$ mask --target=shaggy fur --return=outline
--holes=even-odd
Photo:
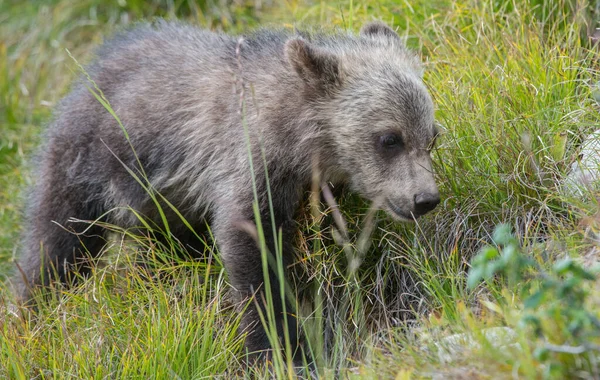
[[[105,243],[103,228],[74,223],[69,219],[102,220],[128,229],[140,223],[126,205],[161,224],[155,205],[126,168],[141,171],[130,146],[134,147],[150,184],[176,207],[193,227],[201,230],[208,221],[217,241],[231,284],[243,299],[263,290],[263,275],[260,252],[254,239],[241,226],[254,219],[252,205],[254,198],[249,156],[253,161],[261,217],[270,251],[275,251],[261,146],[263,147],[273,200],[275,226],[283,232],[284,260],[289,263],[296,208],[310,185],[315,157],[324,181],[348,184],[350,189],[375,202],[399,220],[411,220],[433,209],[440,200],[431,169],[430,148],[435,136],[432,101],[422,81],[419,61],[405,47],[395,31],[378,22],[367,24],[358,36],[347,34],[295,34],[285,31],[260,31],[241,39],[180,24],[161,21],[153,25],[142,25],[113,39],[100,49],[96,61],[87,71],[107,99],[127,130],[131,145],[113,117],[87,88],[91,84],[83,78],[63,101],[47,134],[30,200],[20,263],[21,272],[15,278],[18,295],[25,303],[31,296],[31,289],[54,281],[67,282],[72,271],[89,272],[85,258],[99,255]],[[267,349],[269,344],[255,309],[248,309],[242,323],[251,331],[245,343],[250,352]],[[198,246],[198,242],[175,214],[167,214],[173,234],[186,246]],[[281,302],[273,301],[280,333],[283,337]],[[295,321],[291,315],[287,317],[293,346],[297,344]],[[270,273],[272,287],[280,289],[275,275]]]

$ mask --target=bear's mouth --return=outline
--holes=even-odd
[[[408,221],[413,221],[416,219],[414,215],[405,213],[401,208],[397,206],[388,199],[387,198],[386,203],[386,204],[391,211],[396,215]]]

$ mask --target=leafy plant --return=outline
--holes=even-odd
[[[587,269],[571,258],[565,258],[557,261],[547,271],[525,253],[508,225],[502,224],[495,229],[493,236],[494,245],[484,247],[478,255],[473,258],[467,281],[469,287],[474,288],[483,280],[489,282],[496,278],[502,281],[509,291],[522,299],[522,310],[517,326],[532,332],[533,338],[538,340],[534,343],[534,355],[536,359],[545,364],[552,374],[556,374],[570,371],[569,365],[581,366],[572,357],[569,361],[564,355],[580,356],[586,362],[594,363],[600,349],[599,345],[594,342],[594,338],[600,337],[600,321],[596,313],[590,306],[590,285],[596,281],[596,270]]]

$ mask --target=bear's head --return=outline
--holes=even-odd
[[[333,36],[312,42],[300,37],[290,39],[285,46],[286,57],[296,72],[304,81],[308,96],[313,103],[322,132],[326,136],[329,171],[336,177],[348,182],[353,190],[376,203],[396,219],[410,221],[434,209],[440,201],[439,192],[432,171],[431,151],[438,132],[434,124],[434,107],[430,96],[422,80],[422,71],[419,60],[407,49],[396,32],[383,23],[375,22],[363,26],[358,38]]]

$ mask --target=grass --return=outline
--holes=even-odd
[[[587,41],[598,4],[578,1],[440,1],[238,2],[230,8],[213,1],[133,1],[109,3],[98,0],[50,0],[39,4],[0,0],[0,279],[6,279],[13,262],[23,203],[21,195],[30,180],[29,160],[45,123],[77,72],[65,49],[82,62],[89,61],[94,47],[115,30],[142,18],[177,17],[203,26],[236,32],[259,25],[325,25],[357,30],[365,20],[381,19],[397,27],[410,46],[420,51],[426,63],[425,79],[437,104],[437,118],[445,133],[433,157],[444,203],[416,226],[395,224],[380,213],[361,267],[349,276],[347,252],[358,252],[368,206],[354,195],[338,199],[349,232],[344,246],[334,242],[330,205],[321,205],[324,216],[312,214],[308,203],[302,213],[295,281],[302,292],[317,300],[299,305],[322,377],[411,378],[435,376],[498,378],[517,376],[529,378],[598,377],[598,331],[591,328],[584,353],[539,355],[548,339],[519,323],[526,314],[527,289],[539,287],[539,279],[524,272],[516,289],[500,281],[490,281],[468,289],[466,280],[471,258],[490,242],[495,225],[506,222],[516,232],[522,252],[547,271],[558,258],[589,259],[595,242],[585,237],[598,227],[596,193],[590,192],[586,200],[561,193],[561,180],[577,157],[580,141],[599,126],[600,116],[592,92],[599,80],[598,51]],[[217,262],[173,262],[160,266],[161,280],[149,280],[145,272],[131,263],[133,255],[117,234],[106,262],[80,287],[62,290],[54,299],[42,304],[36,321],[15,319],[5,308],[0,319],[0,377],[17,378],[185,378],[249,376],[243,369],[240,338],[235,334],[241,306],[230,303],[225,275]],[[576,284],[586,295],[582,309],[597,310],[600,299],[596,282]],[[516,335],[500,349],[485,335],[490,327],[507,327]],[[281,362],[270,368],[255,368],[256,376],[295,376]],[[144,236],[133,236],[154,257],[180,247],[159,247]],[[561,332],[569,330],[558,316],[546,316]],[[452,335],[462,342],[455,352],[446,347]],[[565,332],[563,341],[552,343],[567,347],[575,342]],[[11,295],[3,289],[0,298],[9,303]]]

